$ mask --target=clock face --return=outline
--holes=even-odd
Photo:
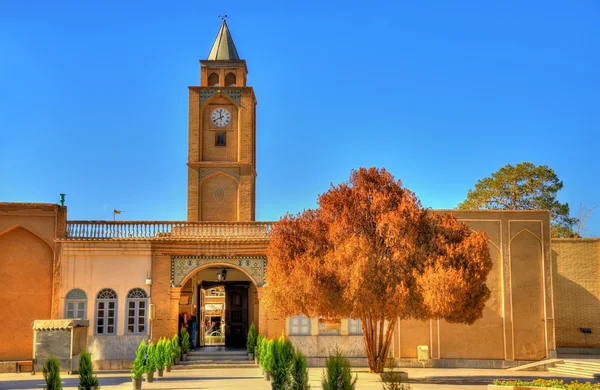
[[[211,115],[211,119],[215,126],[220,127],[224,127],[228,125],[230,123],[231,119],[231,115],[229,111],[227,109],[223,108],[218,108],[213,111]]]

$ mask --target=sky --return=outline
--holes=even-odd
[[[156,1],[0,1],[0,201],[58,203],[59,193],[65,193],[69,220],[111,220],[113,208],[123,210],[122,220],[186,220],[188,86],[199,85],[199,59],[206,59],[225,13],[239,55],[248,62],[248,85],[254,87],[257,98],[257,220],[269,221],[316,206],[318,195],[348,178],[351,170],[361,167],[384,167],[419,197],[424,206],[436,209],[456,208],[476,182],[504,166],[526,161],[551,167],[565,184],[557,199],[568,203],[574,216],[580,205],[599,205],[588,221],[586,236],[600,236],[600,3],[596,1],[301,1],[220,1]]]

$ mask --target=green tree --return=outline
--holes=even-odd
[[[508,164],[488,177],[481,179],[475,184],[475,189],[468,190],[467,199],[458,205],[459,210],[547,210],[551,213],[552,237],[573,237],[572,226],[577,222],[576,218],[569,217],[569,204],[557,201],[557,193],[562,189],[563,185],[554,171],[546,165],[537,166],[529,162],[523,162],[515,166]]]
[[[309,390],[310,388],[308,372],[306,357],[302,354],[300,350],[296,350],[294,354],[291,368],[291,372],[292,382],[290,386],[290,390]]]
[[[140,343],[136,352],[136,356],[133,362],[131,371],[132,377],[136,379],[141,378],[144,373],[145,368],[144,364],[146,353],[146,344],[144,339]]]
[[[46,362],[43,367],[43,373],[46,384],[46,390],[62,390],[62,384],[60,376],[60,365],[57,359],[51,357]]]
[[[91,360],[91,356],[89,352],[84,351],[80,355],[79,365],[78,369],[79,373],[79,383],[78,390],[95,390],[99,389],[99,382],[97,378],[93,372],[93,368]]]
[[[353,390],[356,388],[357,376],[352,377],[351,369],[349,361],[342,355],[340,350],[338,348],[334,354],[329,356],[326,360],[325,365],[325,370],[322,376],[322,386],[323,390]]]
[[[247,336],[247,352],[252,354],[255,353],[256,343],[256,329],[254,323],[252,323],[249,329]]]
[[[154,373],[156,370],[156,348],[153,342],[151,340],[148,345],[144,371],[147,373]]]
[[[274,348],[273,363],[271,373],[272,386],[274,390],[284,390],[289,388],[292,381],[291,373],[291,369],[294,353],[293,347],[290,341],[282,336],[274,342]]]
[[[165,351],[165,344],[162,338],[157,342],[157,344],[155,350],[155,364],[157,369],[162,371],[167,363]]]

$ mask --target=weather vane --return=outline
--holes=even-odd
[[[217,16],[223,20],[225,20],[230,17],[226,14],[222,14],[222,15]]]

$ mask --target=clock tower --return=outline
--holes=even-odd
[[[246,86],[247,67],[245,61],[240,59],[225,20],[223,21],[207,60],[200,60],[200,86],[189,86],[188,177],[188,221],[254,221],[255,216],[256,140],[256,99],[252,87]]]

